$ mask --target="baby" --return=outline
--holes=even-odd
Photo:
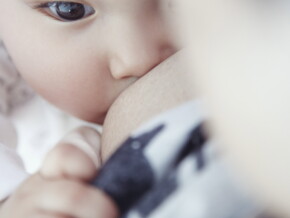
[[[163,15],[168,9],[167,1],[144,0],[140,1],[131,0],[113,1],[68,1],[13,0],[2,2],[0,20],[0,36],[12,59],[21,75],[37,93],[58,107],[81,119],[91,122],[102,124],[105,118],[107,111],[119,94],[160,63],[175,52],[173,44]],[[100,192],[83,183],[95,176],[96,169],[94,163],[75,148],[64,145],[61,149],[49,154],[49,162],[45,162],[41,175],[37,174],[28,179],[0,208],[0,217],[81,217],[116,216],[116,211],[110,208],[109,199],[99,202]],[[60,161],[57,155],[67,153],[71,154],[64,160]],[[73,159],[83,160],[76,167],[69,163]],[[15,12],[17,16],[10,15]],[[72,141],[65,144],[73,144]]]
[[[1,37],[13,60],[21,74],[37,92],[62,109],[82,119],[93,122],[102,123],[109,107],[119,94],[131,84],[172,54],[173,50],[170,38],[161,16],[162,7],[157,1],[142,1],[137,3],[132,1],[93,1],[83,4],[83,2],[43,1],[37,1],[13,0],[2,5],[2,10],[6,12],[1,14]],[[11,12],[17,13],[17,17],[11,16]]]

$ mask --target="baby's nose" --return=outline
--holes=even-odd
[[[121,79],[129,77],[137,77],[137,78],[141,77],[155,67],[174,53],[175,51],[173,47],[169,45],[163,45],[163,46],[146,43],[142,45],[135,45],[131,44],[123,48],[123,50],[119,50],[117,55],[111,58],[109,65],[112,76],[116,79]]]

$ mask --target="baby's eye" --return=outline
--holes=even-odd
[[[38,6],[37,7],[37,8],[42,9],[51,16],[57,19],[57,20],[66,21],[76,21],[87,17],[95,13],[95,9],[90,6],[74,2],[55,1],[57,2],[50,2],[44,3]]]

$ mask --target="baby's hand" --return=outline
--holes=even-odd
[[[56,179],[57,178],[67,178],[76,179],[84,181],[88,181],[92,179],[96,176],[97,171],[101,166],[100,147],[101,149],[100,140],[100,135],[95,129],[88,127],[81,127],[72,131],[63,138],[53,150],[49,152],[47,156],[41,169],[41,173],[44,177]]]
[[[114,218],[119,216],[115,206],[109,197],[99,190],[89,185],[87,181],[95,177],[97,170],[96,164],[92,160],[86,153],[77,147],[65,143],[61,143],[49,153],[42,168],[39,173],[30,177],[4,204],[0,211],[0,218],[20,218],[24,217],[35,218],[67,218],[71,217],[82,218]]]
[[[79,181],[68,179],[47,180],[38,174],[32,176],[7,200],[2,207],[0,213],[0,218],[21,218],[25,217],[34,218],[67,218],[71,217],[82,218],[115,218],[117,215],[115,208],[110,206],[113,205],[108,197],[106,197],[103,193],[92,187]]]

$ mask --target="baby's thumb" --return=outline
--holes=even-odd
[[[64,138],[53,150],[49,152],[44,162],[40,172],[44,177],[53,179],[62,178],[66,177],[67,178],[75,179],[83,181],[88,181],[94,178],[97,174],[97,170],[100,166],[100,157],[99,153],[100,147],[100,137],[99,133],[95,130],[91,128],[87,127],[82,127],[73,131]]]

